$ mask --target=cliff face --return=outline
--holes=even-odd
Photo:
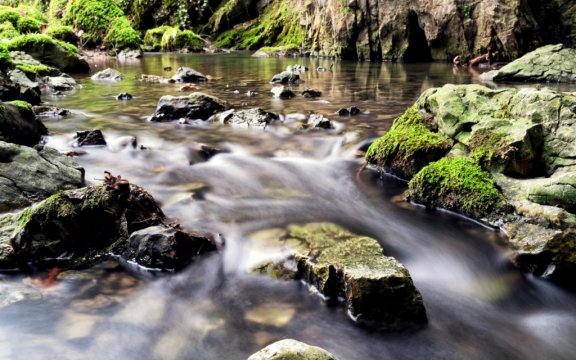
[[[373,60],[423,61],[448,59],[456,55],[473,55],[485,52],[488,47],[498,50],[505,57],[514,58],[547,43],[558,42],[571,43],[576,37],[576,7],[571,0],[561,0],[546,2],[534,0],[293,0],[289,6],[300,14],[299,24],[306,31],[304,48],[309,49],[312,55],[341,57],[350,59]],[[250,20],[245,17],[254,12],[261,14],[280,0],[257,1],[243,0],[230,0],[223,2],[208,26],[214,34],[221,34],[223,19],[228,27],[240,28],[257,20],[258,14]]]

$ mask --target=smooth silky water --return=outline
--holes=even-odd
[[[393,119],[411,105],[425,89],[445,83],[477,83],[477,77],[465,70],[455,71],[447,64],[375,64],[313,59],[258,59],[240,53],[211,55],[146,55],[141,61],[92,61],[94,71],[114,66],[126,77],[119,83],[97,82],[79,76],[79,89],[63,96],[44,95],[45,102],[73,110],[70,118],[44,120],[51,133],[46,142],[64,152],[72,151],[75,131],[101,128],[109,143],[107,148],[86,147],[76,160],[85,167],[87,183],[99,183],[106,171],[124,177],[152,193],[169,216],[185,228],[218,232],[226,241],[222,252],[202,257],[178,274],[156,274],[134,267],[123,268],[110,261],[52,283],[46,282],[47,274],[0,275],[0,292],[4,295],[29,285],[39,290],[25,300],[0,308],[0,359],[242,359],[276,340],[291,338],[324,348],[342,359],[576,359],[576,297],[547,282],[518,272],[509,263],[501,234],[463,217],[441,211],[431,212],[402,200],[406,184],[392,177],[380,180],[373,170],[364,168],[356,150],[388,129]],[[301,282],[284,282],[247,272],[251,266],[279,255],[279,250],[266,241],[288,224],[329,221],[377,239],[388,254],[393,255],[407,266],[424,299],[430,324],[421,330],[398,333],[374,332],[356,326],[342,306],[328,307],[317,293]],[[186,125],[147,122],[161,95],[185,95],[176,84],[149,84],[136,81],[140,74],[171,75],[178,66],[189,66],[211,76],[211,81],[195,85],[197,90],[215,95],[238,107],[259,107],[282,114],[287,123],[260,129],[237,129],[209,123]],[[301,75],[305,82],[293,89],[317,88],[324,94],[318,99],[273,100],[269,80],[288,65],[302,63],[311,70]],[[337,130],[297,132],[289,121],[291,114],[320,113],[337,122]],[[200,164],[193,154],[198,142],[230,150]],[[364,112],[356,117],[338,117],[335,110],[354,105]],[[132,101],[117,101],[114,97],[123,91],[135,95]],[[133,136],[146,150],[125,146]],[[258,92],[253,96],[246,96],[248,90]],[[322,65],[327,72],[314,71]]]

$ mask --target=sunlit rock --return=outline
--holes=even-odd
[[[233,127],[262,128],[263,128],[275,122],[280,121],[280,117],[274,113],[265,111],[259,108],[252,108],[254,109],[238,110],[234,109],[218,114],[217,119],[223,124],[229,125]]]
[[[195,92],[187,96],[164,96],[160,99],[155,111],[149,121],[160,122],[177,120],[184,118],[193,120],[198,119],[203,120],[207,120],[215,114],[228,109],[230,105],[216,97],[199,92]]]
[[[248,360],[286,360],[290,359],[307,360],[338,360],[335,356],[321,348],[313,346],[291,339],[285,339],[271,344],[249,357]]]
[[[91,76],[92,81],[93,80],[100,81],[119,81],[123,79],[123,75],[118,70],[110,68],[108,68],[98,72]]]
[[[176,71],[175,75],[172,76],[171,79],[179,83],[190,83],[203,82],[209,79],[203,74],[191,68],[187,67],[179,67]]]
[[[289,258],[264,264],[257,268],[259,272],[282,278],[302,279],[314,287],[329,300],[334,302],[343,297],[352,318],[360,324],[371,328],[391,330],[396,330],[421,326],[427,322],[426,313],[421,295],[414,286],[408,270],[393,258],[385,256],[381,247],[375,239],[355,235],[336,225],[320,223],[301,226],[291,226],[279,240],[292,254]],[[296,270],[290,265],[291,261],[296,263]]]

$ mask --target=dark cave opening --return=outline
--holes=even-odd
[[[402,59],[403,62],[427,62],[432,61],[431,51],[426,38],[424,31],[419,24],[418,17],[415,12],[411,11],[408,16],[407,21],[407,27],[408,47],[404,53]]]

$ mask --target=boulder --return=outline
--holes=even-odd
[[[142,50],[140,49],[122,49],[116,56],[120,59],[137,59],[142,58],[144,54]]]
[[[43,199],[62,190],[78,188],[84,184],[84,170],[71,160],[54,149],[40,146],[34,148],[12,144],[0,141],[0,212],[7,211],[28,206],[35,202]]]
[[[275,98],[285,99],[289,99],[295,97],[295,95],[293,91],[283,86],[274,86],[271,90],[272,93]]]
[[[272,123],[280,120],[280,118],[277,114],[265,111],[259,108],[252,108],[254,109],[238,110],[233,109],[217,115],[218,119],[222,124],[226,124],[235,127],[264,128]]]
[[[154,114],[151,116],[150,121],[159,122],[178,120],[181,118],[190,119],[196,119],[207,120],[215,114],[228,109],[229,105],[225,102],[213,96],[198,92],[194,92],[187,96],[163,96],[159,101]]]
[[[37,119],[30,104],[22,101],[15,101],[12,103],[0,103],[0,141],[3,141],[28,146],[32,146],[39,143],[42,137],[48,134],[48,130],[41,121]]]
[[[270,82],[272,83],[279,84],[296,84],[300,81],[300,77],[298,74],[291,71],[284,71],[284,72],[274,75]]]
[[[191,68],[187,67],[179,67],[176,71],[175,75],[172,76],[171,79],[179,83],[188,83],[203,82],[209,79],[203,74]]]
[[[248,360],[288,360],[292,359],[297,360],[338,360],[335,356],[321,348],[309,345],[302,342],[291,339],[285,339],[271,344],[249,357]]]
[[[107,144],[103,134],[99,129],[93,130],[76,132],[76,134],[74,137],[74,146],[80,147],[85,146],[106,146]]]
[[[26,53],[21,51],[11,51],[10,53],[13,62],[16,68],[22,71],[32,80],[36,80],[37,77],[42,76],[61,76],[61,71],[54,67],[46,65],[37,60],[33,57]]]
[[[501,82],[510,81],[543,82],[576,82],[576,49],[569,48],[561,44],[544,46],[526,54],[501,68],[481,74],[480,79],[487,81]]]
[[[122,257],[146,267],[151,268],[170,269],[179,270],[190,264],[197,255],[216,250],[217,246],[216,241],[211,234],[190,233],[171,226],[157,225],[133,232],[130,236],[125,247],[121,252]]]
[[[427,321],[426,313],[421,295],[415,287],[407,269],[395,259],[384,255],[383,250],[375,239],[356,235],[336,225],[324,223],[314,223],[301,226],[290,226],[280,238],[279,243],[285,246],[287,252],[291,254],[289,258],[260,265],[257,271],[271,275],[281,274],[281,278],[301,279],[313,286],[331,302],[337,302],[342,297],[350,314],[360,325],[376,329],[397,330],[423,326]]]
[[[122,74],[117,70],[110,68],[106,68],[108,69],[102,70],[100,71],[91,76],[92,81],[93,80],[100,81],[121,81],[123,78]]]
[[[66,74],[62,74],[61,76],[51,76],[42,78],[42,83],[52,91],[68,91],[72,90],[76,87],[77,83],[73,78]]]

